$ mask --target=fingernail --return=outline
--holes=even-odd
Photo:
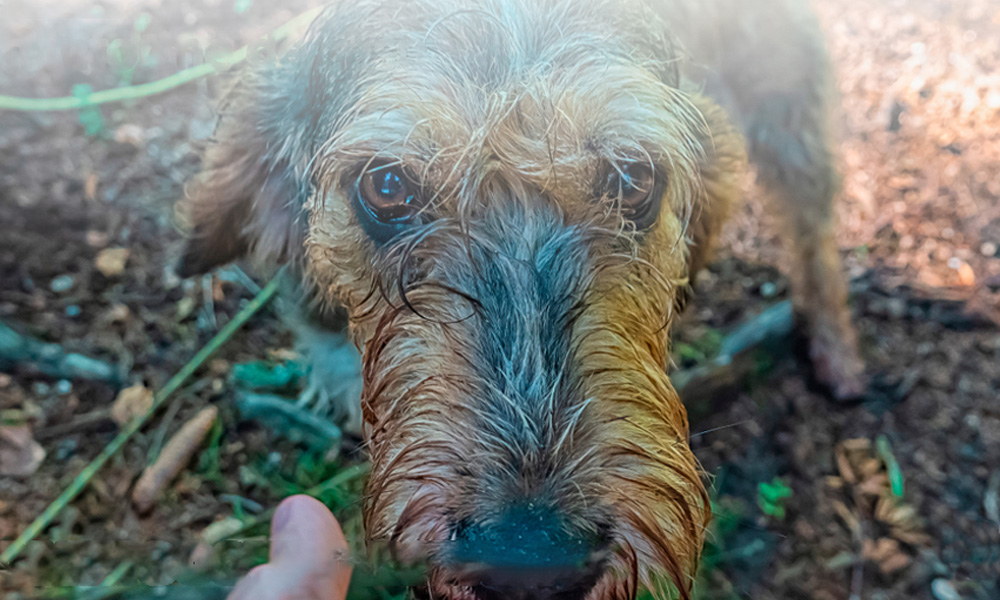
[[[294,500],[293,498],[286,498],[279,506],[276,511],[272,520],[272,534],[276,534],[286,527],[291,518],[293,512],[292,507]]]

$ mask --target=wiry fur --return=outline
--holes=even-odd
[[[293,260],[320,302],[346,307],[351,335],[363,353],[362,409],[373,468],[364,511],[368,536],[387,541],[402,558],[431,560],[430,592],[455,599],[475,597],[475,585],[455,575],[453,541],[465,531],[493,527],[513,504],[552,514],[570,538],[605,538],[611,551],[588,598],[633,598],[640,584],[658,590],[667,581],[688,599],[710,511],[697,462],[689,449],[686,413],[666,374],[669,324],[738,193],[746,166],[745,132],[763,177],[785,201],[804,260],[799,278],[821,357],[833,356],[827,379],[853,386],[856,361],[829,224],[829,202],[835,187],[826,126],[826,64],[805,10],[794,0],[360,0],[332,5],[279,64],[255,67],[234,89],[203,173],[185,206],[194,231],[185,262],[195,272],[249,251],[267,260]],[[366,235],[351,204],[355,181],[375,159],[402,164],[429,198],[424,223],[380,246]],[[623,160],[646,161],[655,169],[663,192],[653,227],[637,231],[613,202],[597,193],[604,170]]]

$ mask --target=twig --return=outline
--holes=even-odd
[[[212,62],[199,65],[180,71],[162,79],[147,83],[133,86],[101,91],[78,97],[74,96],[55,98],[29,98],[0,95],[0,110],[37,111],[61,111],[85,108],[107,103],[136,99],[159,94],[239,64],[248,58],[250,46],[245,46]],[[289,21],[272,32],[271,37],[275,42],[288,36],[298,27],[314,19],[323,7],[318,7],[303,13]]]
[[[209,357],[217,350],[262,307],[273,298],[278,289],[279,274],[269,282],[265,288],[225,325],[219,333],[215,336],[186,364],[167,383],[155,396],[152,407],[145,414],[134,417],[123,429],[104,449],[73,481],[65,491],[38,517],[27,527],[17,539],[0,554],[0,568],[14,560],[23,550],[86,486],[93,477],[103,466],[148,420],[160,407],[170,395],[180,388]]]
[[[109,408],[100,408],[81,415],[76,417],[72,421],[65,423],[60,423],[37,430],[34,436],[37,441],[43,441],[85,431],[103,424],[112,423],[111,416],[111,412]]]
[[[690,421],[696,422],[709,415],[716,413],[724,391],[740,386],[755,369],[758,352],[762,351],[777,355],[787,351],[792,345],[792,336],[794,329],[794,315],[791,301],[782,301],[770,307],[758,315],[751,317],[726,334],[717,354],[706,362],[691,368],[671,373],[671,380],[687,407]]]
[[[61,379],[81,379],[117,383],[119,378],[114,367],[107,363],[78,354],[66,352],[59,344],[48,343],[29,337],[21,335],[0,321],[0,370],[15,367]]]
[[[153,463],[160,454],[166,439],[166,434],[176,417],[184,401],[184,396],[182,395],[174,399],[171,403],[163,417],[159,426],[154,433],[150,447],[147,453],[147,465]]]

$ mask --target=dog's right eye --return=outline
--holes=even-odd
[[[358,181],[357,200],[359,216],[366,230],[376,241],[383,242],[391,238],[415,220],[422,206],[418,188],[410,180],[401,166],[394,164],[380,164],[371,167],[361,175]]]

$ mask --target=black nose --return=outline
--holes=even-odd
[[[456,528],[450,554],[449,569],[454,575],[455,583],[471,587],[480,600],[583,600],[604,575],[609,544],[604,528],[595,526],[586,530],[570,527],[552,510],[528,505],[509,509],[497,518],[478,524],[463,524]]]

